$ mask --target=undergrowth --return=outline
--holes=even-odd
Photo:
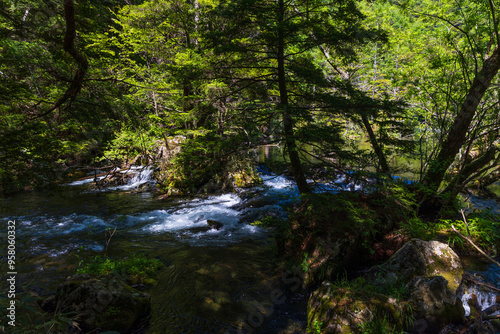
[[[106,257],[97,256],[77,270],[77,274],[91,274],[100,276],[115,275],[121,275],[126,277],[127,281],[145,283],[149,283],[153,282],[156,276],[157,270],[163,266],[163,263],[157,259],[150,259],[137,255],[121,260],[116,260]]]
[[[500,247],[500,217],[491,211],[471,212],[466,218],[467,223],[462,219],[441,219],[436,222],[432,222],[424,221],[418,218],[410,219],[403,227],[404,233],[413,238],[418,238],[424,240],[441,240],[446,242],[455,249],[466,251],[472,250],[469,243],[452,230],[452,225],[462,234],[471,238],[474,243],[487,252],[495,253],[497,248]]]

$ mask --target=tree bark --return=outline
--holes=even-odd
[[[497,152],[497,148],[495,146],[491,146],[485,153],[476,159],[466,165],[459,173],[455,178],[446,188],[442,193],[450,193],[450,201],[454,199],[458,194],[464,185],[463,183],[474,173],[482,168],[487,165],[490,161],[494,160]]]
[[[476,75],[461,107],[435,160],[433,160],[423,180],[423,184],[427,186],[433,193],[437,192],[447,170],[453,162],[460,149],[466,141],[466,135],[479,104],[491,82],[500,69],[500,46],[497,46],[489,58],[485,60],[481,69]]]
[[[308,186],[298,152],[298,148],[294,136],[294,127],[292,115],[290,114],[288,98],[288,93],[286,85],[285,63],[284,48],[284,33],[282,24],[284,19],[284,14],[285,10],[284,5],[284,0],[278,0],[278,39],[277,52],[278,74],[278,81],[280,96],[280,104],[282,115],[284,132],[286,147],[290,161],[292,172],[300,193],[308,193],[312,192],[309,186]]]
[[[387,162],[385,155],[380,145],[379,145],[367,116],[366,115],[362,115],[362,120],[366,130],[369,136],[369,139],[374,150],[379,160],[380,168],[379,167],[380,172],[381,172],[389,176],[391,176],[390,169]]]

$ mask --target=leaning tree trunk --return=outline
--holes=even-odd
[[[475,77],[473,82],[460,109],[436,158],[431,163],[427,173],[424,177],[423,182],[433,193],[437,192],[447,170],[453,162],[460,149],[466,141],[466,135],[479,104],[491,82],[500,69],[500,46],[497,46],[490,57],[485,60],[482,67]]]
[[[449,194],[448,201],[451,203],[456,197],[466,184],[468,179],[472,176],[477,172],[481,170],[488,164],[492,162],[495,158],[497,154],[498,150],[495,146],[491,146],[485,153],[476,159],[468,163],[459,173],[448,185],[443,192],[444,193]]]
[[[292,172],[300,193],[310,193],[311,191],[307,183],[298,151],[298,148],[294,136],[293,119],[289,109],[288,94],[286,85],[284,48],[284,33],[282,25],[284,17],[284,0],[278,0],[278,47],[277,51],[278,73],[278,80],[280,96],[280,102],[282,115],[285,140],[287,150],[290,161]]]
[[[379,162],[379,166],[378,170],[384,174],[391,176],[391,172],[389,167],[384,153],[376,138],[375,134],[372,128],[368,118],[366,115],[362,115],[362,121],[369,136],[370,142],[378,158]]]

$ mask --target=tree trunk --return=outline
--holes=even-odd
[[[298,148],[294,138],[293,119],[289,110],[288,93],[286,85],[284,46],[284,33],[282,24],[283,22],[285,9],[284,6],[284,0],[278,0],[278,47],[277,51],[278,73],[278,80],[280,96],[280,104],[282,115],[286,147],[290,161],[292,172],[300,193],[310,193],[311,191],[306,180],[298,152]]]
[[[486,90],[490,85],[492,80],[498,72],[500,67],[500,50],[498,45],[490,57],[485,60],[481,69],[476,75],[472,84],[460,109],[436,158],[430,164],[428,171],[423,180],[423,184],[427,186],[433,193],[437,192],[447,170],[453,162],[460,149],[465,142],[467,133],[478,106]]]
[[[374,150],[379,160],[380,168],[378,168],[380,172],[381,172],[389,176],[391,176],[390,170],[384,153],[381,147],[378,143],[377,140],[367,116],[366,115],[362,115],[362,120],[366,130],[369,136],[369,139]]]
[[[495,159],[497,153],[497,149],[495,146],[491,146],[485,153],[476,159],[467,164],[459,173],[454,179],[446,188],[443,193],[450,193],[449,202],[453,201],[465,185],[463,183],[474,173],[478,171]]]
[[[71,55],[73,59],[77,62],[78,68],[71,82],[63,96],[57,100],[50,109],[40,114],[35,115],[33,118],[37,118],[45,116],[63,105],[66,101],[70,100],[70,105],[76,98],[81,91],[86,73],[89,67],[89,63],[85,56],[78,51],[74,44],[76,37],[75,8],[73,0],[64,0],[64,14],[66,25],[66,30],[63,47],[66,52]]]

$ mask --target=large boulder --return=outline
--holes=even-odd
[[[407,289],[412,292],[408,301],[412,307],[413,313],[417,324],[423,324],[426,330],[432,332],[436,331],[451,323],[462,323],[465,319],[465,312],[461,300],[449,289],[447,280],[443,276],[425,277],[417,276],[407,285]]]
[[[462,276],[464,271],[460,260],[456,253],[446,244],[436,241],[424,241],[417,239],[412,239],[407,243],[398,251],[383,265],[374,267],[369,271],[368,276],[371,280],[380,285],[399,283],[408,283],[414,278],[418,276],[426,277],[441,276],[445,278],[448,283],[448,289],[455,294],[462,280]]]
[[[456,291],[462,279],[463,269],[459,258],[448,245],[435,241],[424,241],[413,238],[398,251],[383,265],[372,267],[360,285],[350,281],[347,287],[325,283],[311,295],[308,306],[308,326],[315,331],[322,322],[321,333],[359,333],[382,328],[382,332],[405,329],[413,333],[422,333],[423,328],[431,334],[449,323],[456,323],[464,321],[464,311],[462,303],[456,295]],[[411,316],[407,315],[411,307]]]
[[[150,311],[150,296],[134,289],[115,277],[95,277],[88,275],[76,275],[69,278],[59,286],[55,296],[43,302],[41,306],[47,311],[56,311],[53,307],[57,305],[57,310],[63,313],[75,312],[76,316],[74,320],[82,330],[87,331],[97,330],[102,331],[117,331],[121,333],[128,333],[142,325]]]
[[[319,330],[323,333],[360,333],[369,332],[376,327],[383,332],[388,332],[399,331],[406,327],[406,323],[409,318],[410,311],[405,303],[400,303],[395,299],[359,286],[342,287],[329,282],[323,282],[320,288],[313,292],[310,297],[308,303],[308,327],[312,330]]]

